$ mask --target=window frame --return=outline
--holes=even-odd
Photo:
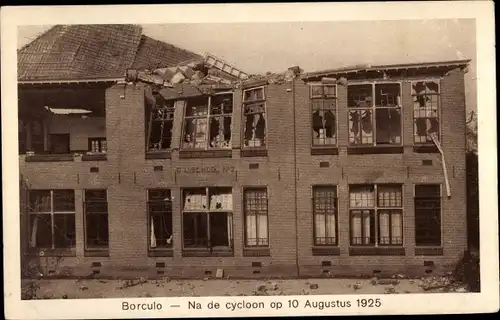
[[[157,252],[172,251],[173,249],[174,238],[173,221],[173,204],[172,189],[168,188],[150,188],[146,190],[147,208],[147,246],[149,254]],[[171,243],[167,246],[158,247],[152,248],[151,245],[151,221],[152,223],[151,216],[152,218],[151,212],[151,208],[150,206],[151,202],[161,202],[158,200],[151,200],[150,195],[150,191],[167,191],[169,196],[170,208],[170,217],[172,228],[170,231],[171,233],[172,239]]]
[[[388,248],[393,247],[404,248],[406,239],[404,230],[405,224],[404,210],[405,206],[404,197],[404,183],[374,183],[372,184],[358,183],[348,185],[348,197],[349,205],[348,203],[349,217],[349,243],[350,247]],[[392,220],[392,213],[389,214],[389,240],[391,243],[385,244],[380,244],[380,213],[384,211],[400,211],[401,221],[401,243],[392,243],[392,226],[391,222]],[[370,219],[373,219],[374,227],[370,226],[370,230],[373,230],[374,244],[355,244],[353,240],[353,211],[360,211],[362,219],[361,220],[361,231],[364,236],[364,218],[363,211],[370,211]],[[363,187],[361,186],[373,187],[373,206],[369,207],[351,207],[351,187]],[[400,187],[401,193],[401,206],[390,207],[380,206],[378,198],[379,187],[383,187],[386,186]]]
[[[444,216],[443,207],[443,185],[438,182],[436,183],[419,183],[413,184],[413,190],[414,212],[415,234],[414,233],[415,241],[415,247],[420,248],[442,248],[444,243],[444,225],[443,220]],[[440,226],[440,244],[438,245],[433,244],[429,245],[421,245],[423,244],[418,245],[416,237],[416,221],[417,217],[416,212],[416,207],[415,203],[417,198],[416,195],[416,186],[430,186],[428,185],[439,186],[439,204],[440,208],[439,212]]]
[[[83,207],[83,212],[84,220],[83,218],[84,230],[84,248],[85,252],[109,252],[109,224],[108,189],[95,189],[83,189],[84,198]],[[88,246],[88,231],[87,229],[88,225],[87,216],[89,212],[87,208],[87,204],[92,202],[101,203],[106,203],[106,212],[105,214],[107,219],[108,229],[107,240],[107,244],[102,246]],[[87,196],[87,191],[104,191],[106,197],[106,201],[88,201]],[[100,215],[104,215],[104,212],[93,212],[92,214]]]
[[[242,113],[241,111],[242,116],[240,129],[241,139],[241,148],[247,150],[263,149],[267,149],[268,137],[268,127],[267,92],[265,84],[260,86],[249,87],[242,90]],[[265,131],[264,138],[264,145],[258,146],[247,146],[245,143],[246,118],[247,114],[245,111],[247,105],[259,104],[260,103],[264,104],[264,109],[263,118],[265,122],[265,126],[264,131]],[[259,100],[255,100],[245,101],[245,93],[249,91],[258,90],[258,88],[262,90],[263,99]],[[256,114],[255,112],[251,114]],[[262,114],[263,113],[257,113]]]
[[[231,150],[233,146],[233,133],[234,123],[233,121],[235,105],[234,92],[232,91],[223,91],[221,92],[217,92],[211,95],[203,96],[202,98],[207,98],[207,114],[203,116],[187,116],[187,110],[188,102],[189,98],[185,100],[185,105],[182,122],[180,151],[212,151]],[[231,124],[230,128],[231,132],[231,137],[229,146],[225,148],[215,147],[210,147],[210,119],[219,117],[226,118],[231,118]],[[207,119],[206,142],[204,148],[185,147],[186,121],[186,120],[190,119]],[[229,93],[232,97],[232,109],[231,113],[224,113],[223,111],[219,114],[213,115],[211,114],[212,102],[212,97],[220,95],[229,95]],[[196,140],[194,140],[192,145],[196,145]],[[200,97],[192,97],[198,100]]]
[[[338,84],[309,83],[309,100],[311,116],[310,118],[311,124],[310,129],[311,135],[311,147],[313,148],[338,147],[338,126],[339,122],[338,115]],[[314,109],[313,102],[315,100],[323,100],[323,106],[325,102],[325,100],[335,100],[335,109],[334,107],[333,112],[335,119],[334,123],[335,127],[334,135],[335,143],[331,143],[317,144],[314,143],[314,130],[313,128],[314,124],[312,120],[313,115],[315,110],[331,110],[326,108]],[[325,87],[335,87],[335,92],[333,97],[330,97],[325,94],[321,96],[313,96],[313,87],[318,86],[323,87],[323,93]]]
[[[438,96],[437,101],[437,109],[438,127],[439,125],[438,132],[438,139],[442,144],[442,111],[441,104],[442,106],[441,99],[441,78],[430,77],[428,78],[424,78],[416,80],[410,80],[410,96],[412,100],[412,104],[411,108],[412,112],[412,139],[413,145],[418,147],[421,146],[434,146],[434,141],[418,142],[415,141],[416,136],[416,132],[415,121],[417,119],[415,116],[414,97],[418,96],[417,94],[413,94],[413,84],[420,82],[435,82],[438,87],[437,93],[433,94],[428,94],[431,95]],[[423,96],[427,96],[426,92]]]
[[[347,131],[348,129],[347,144],[348,148],[371,147],[402,147],[404,139],[404,118],[403,111],[404,113],[403,92],[403,85],[404,81],[400,80],[385,80],[363,81],[357,81],[353,80],[347,86]],[[376,130],[377,132],[376,111],[379,109],[400,109],[400,143],[377,144],[377,137]],[[350,141],[351,137],[350,132],[350,111],[359,110],[367,110],[369,109],[372,113],[371,117],[372,121],[372,143],[353,143]],[[382,84],[399,84],[399,95],[401,102],[400,107],[376,107],[376,86]],[[371,90],[372,104],[371,108],[355,107],[349,107],[349,86],[359,86],[362,85],[371,85]]]
[[[88,140],[88,148],[87,153],[96,154],[106,154],[107,152],[107,141],[106,137],[89,137]],[[93,151],[92,148],[92,142],[94,142],[95,140],[98,144],[98,150],[100,151]],[[106,147],[104,148],[105,150],[103,151],[103,142],[105,142]]]
[[[150,108],[150,113],[146,129],[147,129],[146,136],[146,153],[156,153],[167,152],[172,150],[173,136],[175,116],[175,106],[176,102],[173,100],[160,99],[164,102],[170,104],[165,106],[166,111],[172,115],[171,119],[154,119],[154,114],[155,110],[162,109],[158,107],[158,100],[155,93],[153,93],[153,104]],[[157,149],[150,147],[152,145],[151,140],[151,136],[154,122],[164,123],[167,122],[172,122],[172,130],[170,139],[170,143],[169,147],[164,149],[160,147]],[[148,108],[145,108],[145,112],[146,112]]]
[[[312,193],[312,201],[313,211],[312,209],[313,217],[313,247],[339,247],[339,230],[338,226],[339,208],[338,189],[338,185],[324,185],[320,184],[318,185],[313,185],[311,189]],[[315,199],[316,201],[315,194],[315,189],[334,189],[334,207],[335,213],[333,214],[335,217],[335,240],[333,244],[329,243],[318,243],[316,233],[316,214],[317,216]],[[327,213],[324,213],[325,219],[325,231],[327,226],[326,219]],[[330,237],[324,237],[327,238],[332,238]]]
[[[210,190],[217,189],[226,189],[231,190],[230,195],[233,199],[233,188],[229,186],[214,186],[210,187],[193,187],[181,188],[181,219],[182,251],[195,251],[206,250],[224,252],[234,251],[234,203],[233,201],[231,210],[211,210],[209,205],[210,203]],[[207,234],[207,246],[203,247],[186,247],[185,243],[184,228],[184,215],[189,213],[196,214],[202,214],[206,216],[207,220],[207,224],[206,228]],[[228,246],[211,246],[210,231],[210,215],[215,213],[222,213],[226,214],[226,219],[230,221],[231,230],[228,230],[228,235],[230,239],[228,239]],[[185,192],[191,190],[200,190],[205,189],[206,201],[206,209],[186,210],[184,209],[185,201]]]
[[[28,235],[28,247],[30,251],[36,251],[42,253],[48,252],[65,251],[75,252],[77,239],[76,236],[77,231],[76,228],[76,193],[74,189],[28,189],[28,208],[27,212],[28,230],[27,237]],[[73,215],[74,222],[75,238],[72,245],[64,247],[56,247],[56,237],[55,216],[57,215]],[[39,216],[42,215],[50,215],[51,243],[51,247],[41,247],[37,245],[33,246],[31,244],[33,233],[33,227],[31,219],[31,216]],[[73,211],[55,210],[54,191],[73,191]],[[30,208],[31,204],[32,192],[47,192],[48,190],[50,197],[50,211],[32,211]]]
[[[244,186],[242,189],[242,197],[241,202],[242,200],[243,222],[243,241],[244,241],[243,245],[244,249],[269,249],[270,247],[269,217],[269,191],[267,186]],[[247,216],[248,212],[246,209],[246,191],[265,191],[266,220],[266,224],[267,234],[265,239],[267,240],[267,244],[259,244],[259,238],[257,238],[257,245],[248,245],[247,222]],[[257,232],[258,228],[257,222],[256,224],[256,235],[258,236]],[[257,218],[257,213],[253,213],[254,214]]]

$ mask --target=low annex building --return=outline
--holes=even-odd
[[[168,275],[172,277],[215,277],[219,268],[228,277],[348,276],[398,272],[412,274],[448,271],[467,248],[465,165],[465,121],[464,74],[470,61],[459,61],[373,66],[366,65],[307,73],[297,66],[279,74],[251,75],[211,54],[198,55],[144,36],[139,26],[56,26],[19,51],[19,127],[22,248],[26,256],[63,257],[58,267],[73,275],[87,275],[93,271],[105,275]],[[56,57],[63,57],[66,64],[59,69],[49,67]],[[94,48],[104,48],[109,54],[97,54]]]

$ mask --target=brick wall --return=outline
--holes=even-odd
[[[442,137],[449,173],[452,197],[442,201],[444,256],[415,256],[413,190],[414,183],[434,182],[444,184],[439,153],[415,153],[413,149],[413,118],[409,82],[403,82],[403,132],[404,152],[399,154],[347,155],[347,87],[338,85],[338,155],[311,155],[311,116],[308,85],[299,79],[294,83],[266,85],[267,157],[242,157],[240,153],[242,136],[241,89],[234,92],[234,109],[232,125],[233,150],[231,158],[179,159],[179,149],[184,105],[181,101],[176,103],[171,159],[146,159],[144,99],[145,85],[117,85],[106,90],[106,132],[108,144],[107,161],[44,163],[20,163],[22,174],[29,179],[32,188],[72,188],[76,190],[76,211],[77,244],[76,257],[65,259],[65,266],[72,267],[74,273],[89,273],[91,262],[103,261],[103,271],[110,274],[131,275],[137,272],[153,272],[156,262],[166,262],[166,272],[174,276],[204,276],[205,271],[221,267],[225,269],[226,275],[255,277],[252,262],[262,262],[261,275],[296,275],[296,260],[298,256],[301,275],[321,275],[325,270],[340,275],[370,274],[375,269],[391,272],[422,272],[424,261],[433,260],[440,268],[455,261],[466,245],[465,192],[465,108],[463,74],[457,71],[441,79],[441,105]],[[404,184],[404,243],[406,251],[404,256],[349,256],[348,185],[352,183],[384,183],[395,182]],[[234,257],[182,257],[182,233],[181,188],[197,186],[231,186],[233,191],[233,223]],[[313,239],[312,187],[317,184],[332,184],[338,186],[339,204],[339,256],[312,255]],[[242,192],[245,186],[268,187],[270,256],[262,257],[244,257],[244,222]],[[173,257],[148,257],[147,192],[148,188],[170,188],[173,196],[173,224],[174,234]],[[85,257],[83,239],[83,191],[87,188],[107,188],[110,231],[109,257]],[[235,167],[231,172],[190,174],[176,170],[194,166]],[[432,160],[432,166],[422,166],[422,160]],[[90,173],[90,167],[99,167],[99,173]],[[163,171],[154,171],[153,166],[163,166]],[[329,162],[329,167],[320,167],[320,162]],[[331,267],[321,266],[324,261],[330,261]],[[250,164],[259,164],[258,169],[250,169]]]

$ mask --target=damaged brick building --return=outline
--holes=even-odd
[[[144,36],[139,26],[56,26],[20,50],[18,71],[20,172],[21,176],[21,246],[26,256],[63,257],[59,268],[72,275],[87,275],[92,272],[113,276],[164,274],[173,277],[246,277],[345,276],[393,273],[419,274],[448,271],[467,247],[465,164],[465,112],[464,77],[469,61],[458,61],[375,66],[360,65],[349,68],[307,73],[295,66],[281,74],[250,75],[210,54],[202,56]]]

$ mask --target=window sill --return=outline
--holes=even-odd
[[[81,159],[83,160],[81,161],[106,161],[107,159],[107,155],[105,154],[84,154]]]
[[[338,149],[337,147],[323,146],[312,146],[311,149],[311,155],[338,155],[339,153]]]
[[[246,148],[241,150],[241,157],[267,157],[267,149],[259,148],[247,148],[249,147]]]
[[[429,256],[439,256],[443,255],[443,248],[441,247],[416,247],[415,250],[415,255],[418,256],[428,255]]]
[[[399,145],[395,146],[349,146],[347,149],[347,154],[349,155],[364,154],[400,154],[404,153],[404,149],[402,145]]]
[[[54,249],[32,248],[30,248],[28,254],[31,256],[37,256],[42,258],[45,257],[76,257],[76,248],[62,249],[63,248]]]
[[[257,257],[270,256],[270,250],[268,247],[256,248],[244,248],[243,251],[243,256],[246,257]]]
[[[107,249],[86,249],[84,252],[84,256],[87,257],[109,257],[109,249],[105,248]]]
[[[154,151],[156,152],[147,151],[146,154],[145,158],[148,159],[171,159],[171,151]]]
[[[202,248],[194,248],[190,249],[183,249],[182,252],[182,256],[185,257],[233,257],[234,255],[233,250],[231,249],[211,249],[213,250]]]
[[[173,251],[171,248],[167,248],[165,249],[161,249],[149,250],[148,252],[148,256],[151,257],[173,257]]]
[[[354,256],[405,256],[405,247],[359,247],[351,246],[349,249],[349,255]]]
[[[318,246],[313,246],[312,249],[312,255],[315,256],[336,256],[340,255],[340,249],[339,247],[335,247],[325,246],[326,247]]]
[[[431,144],[427,145],[416,145],[413,147],[413,151],[416,153],[439,153],[439,149],[435,145]]]
[[[26,156],[25,158],[25,162],[73,162],[75,157],[71,154],[40,154],[38,155],[34,155]]]
[[[179,151],[179,158],[181,159],[202,158],[231,158],[232,156],[232,149],[219,149],[217,150],[183,150]]]

